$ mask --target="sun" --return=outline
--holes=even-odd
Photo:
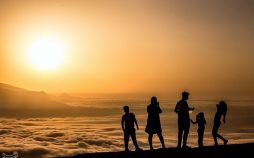
[[[32,44],[28,52],[28,56],[30,61],[35,67],[40,69],[43,70],[52,70],[57,68],[63,63],[64,55],[64,49],[63,45],[59,40],[52,38],[42,38],[35,41]]]

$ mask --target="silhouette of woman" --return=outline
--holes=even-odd
[[[215,145],[216,146],[218,145],[217,138],[221,138],[219,139],[223,140],[225,146],[227,144],[228,140],[223,137],[219,134],[218,133],[219,128],[221,124],[221,118],[223,115],[223,120],[224,124],[226,121],[227,105],[224,101],[220,101],[220,103],[216,105],[217,107],[217,111],[214,118],[214,125],[212,130],[212,134],[214,139]]]
[[[157,99],[154,95],[151,99],[151,104],[147,106],[148,117],[147,122],[146,128],[145,131],[149,134],[148,138],[149,146],[150,144],[150,149],[153,150],[152,140],[153,136],[153,134],[157,134],[159,138],[162,145],[162,148],[165,148],[164,140],[162,135],[162,131],[161,127],[160,118],[159,114],[163,112],[162,111],[159,105],[159,102],[157,102]]]

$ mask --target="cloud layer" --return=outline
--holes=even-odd
[[[124,150],[123,135],[120,125],[120,118],[123,113],[122,109],[122,105],[129,105],[132,112],[136,114],[140,129],[136,131],[138,143],[142,149],[150,149],[146,139],[148,135],[144,132],[147,117],[146,108],[148,101],[141,99],[136,100],[110,99],[78,99],[70,102],[70,105],[77,105],[74,103],[79,103],[78,105],[86,108],[89,115],[84,115],[87,117],[71,117],[74,115],[63,115],[66,117],[50,117],[24,118],[16,115],[17,119],[5,118],[0,118],[0,153],[6,153],[11,154],[16,150],[20,157],[30,158],[31,157],[45,157],[75,155],[80,153],[109,151],[120,151]],[[230,101],[227,117],[227,124],[221,124],[220,133],[228,138],[230,144],[241,143],[254,142],[254,132],[253,101],[248,102],[244,101]],[[160,104],[163,111],[161,115],[161,121],[165,142],[167,147],[176,147],[177,141],[177,116],[173,111],[176,101],[160,100]],[[211,133],[213,123],[213,119],[216,109],[214,100],[198,100],[194,101],[189,101],[190,105],[194,105],[195,111],[190,115],[193,120],[196,114],[201,111],[205,113],[207,123],[205,132],[204,145],[213,145],[213,139]],[[191,125],[188,143],[191,147],[197,147],[197,125]],[[154,148],[161,148],[157,135],[154,138]],[[130,140],[130,149],[135,150],[132,143]],[[20,112],[26,112],[24,110]],[[39,109],[37,112],[40,113]]]
[[[120,126],[118,117],[106,117],[102,118],[94,117],[72,118],[48,118],[26,119],[2,119],[0,122],[1,127],[0,132],[0,153],[12,153],[16,150],[19,154],[19,157],[47,157],[58,156],[75,155],[81,153],[107,151],[120,151],[124,149],[123,142],[123,135]],[[232,133],[225,131],[224,133],[229,139],[231,143],[237,143],[254,142],[254,128],[244,128]],[[172,129],[168,127],[165,127],[164,134],[165,140],[167,147],[175,147],[176,143],[176,129]],[[137,132],[137,137],[139,145],[144,149],[148,149],[147,138],[143,125],[141,125],[141,129]],[[197,140],[196,127],[194,125],[189,137],[189,144],[192,146],[197,146]],[[213,142],[210,132],[206,130],[204,144],[210,146]],[[154,137],[154,146],[159,149],[160,145],[157,137]],[[130,142],[130,149],[134,149],[131,140]]]

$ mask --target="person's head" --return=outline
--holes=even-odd
[[[217,103],[217,109],[219,110],[226,111],[227,109],[227,105],[225,101],[220,101],[218,105]]]
[[[182,93],[182,99],[184,100],[188,100],[189,96],[189,93],[185,91],[183,92]]]
[[[129,107],[128,106],[124,106],[123,109],[125,113],[129,113]]]
[[[156,106],[157,102],[157,99],[154,95],[151,99],[151,104],[155,104]]]
[[[204,114],[205,113],[201,112],[198,114],[200,118],[204,118]]]

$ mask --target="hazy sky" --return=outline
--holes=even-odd
[[[0,0],[0,81],[33,90],[44,90],[50,92],[75,92],[118,93],[147,92],[178,93],[183,90],[188,90],[194,93],[202,93],[218,95],[254,95],[254,89],[254,6],[254,1],[250,0],[156,0],[129,0],[123,1],[67,0]],[[51,37],[59,40],[65,50],[65,58],[57,69],[45,71],[37,69],[27,57],[27,52],[36,39]]]

